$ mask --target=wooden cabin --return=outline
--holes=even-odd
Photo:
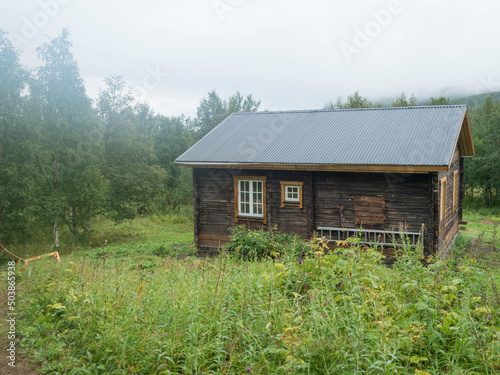
[[[433,106],[234,113],[178,158],[175,163],[193,168],[194,196],[194,229],[195,243],[200,251],[211,251],[228,242],[229,227],[244,224],[253,229],[272,229],[310,239],[315,232],[333,241],[360,234],[362,243],[390,246],[401,239],[399,230],[404,227],[413,246],[420,240],[424,245],[424,255],[441,254],[455,241],[462,217],[464,157],[473,156],[474,150],[466,105]]]

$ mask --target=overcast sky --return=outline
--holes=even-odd
[[[423,99],[431,96],[480,93],[500,90],[500,5],[497,0],[466,1],[462,0],[315,0],[142,0],[1,0],[0,27],[9,32],[22,54],[22,62],[33,68],[39,64],[35,49],[52,37],[58,36],[64,27],[68,27],[76,58],[89,95],[95,99],[104,78],[111,75],[123,75],[127,83],[149,102],[155,111],[167,115],[195,115],[198,103],[212,88],[225,98],[237,90],[245,95],[250,93],[262,101],[261,109],[316,109],[340,96],[344,98],[356,91],[374,101],[398,96],[402,92]]]

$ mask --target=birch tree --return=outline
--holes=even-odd
[[[104,128],[104,174],[109,183],[110,193],[108,203],[108,209],[111,217],[117,221],[135,217],[137,210],[146,210],[157,200],[164,196],[166,192],[168,176],[166,170],[158,165],[154,142],[153,129],[156,123],[155,117],[148,105],[142,104],[137,101],[131,89],[127,87],[122,77],[110,77],[105,80],[105,87],[101,90],[97,103],[98,114]]]
[[[19,62],[19,54],[10,41],[6,33],[0,30],[0,241],[7,240],[17,240],[26,243],[33,231],[33,225],[40,217],[40,200],[41,192],[40,188],[44,183],[45,176],[43,166],[44,154],[40,152],[40,138],[41,130],[38,123],[30,110],[31,106],[29,99],[24,93],[27,89],[31,73]]]
[[[72,44],[69,38],[69,33],[65,28],[59,37],[50,40],[37,49],[38,55],[43,64],[37,71],[37,79],[33,86],[33,94],[40,102],[40,108],[45,134],[44,140],[46,151],[50,156],[50,183],[46,186],[44,207],[46,213],[51,220],[54,243],[54,247],[59,247],[59,226],[61,222],[67,224],[76,241],[80,233],[88,228],[89,219],[103,207],[107,193],[107,184],[101,173],[103,158],[103,148],[102,129],[85,91],[84,85],[76,62],[71,51]]]

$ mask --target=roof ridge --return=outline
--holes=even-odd
[[[321,109],[287,110],[265,111],[243,112],[234,112],[230,115],[265,114],[275,114],[298,113],[310,113],[333,112],[343,112],[370,111],[393,110],[425,109],[434,108],[452,108],[467,107],[467,104],[447,104],[445,105],[430,105],[416,106],[384,107],[353,108],[341,108]]]

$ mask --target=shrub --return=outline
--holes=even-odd
[[[284,254],[288,255],[295,256],[306,250],[306,243],[297,236],[290,235],[281,233],[277,233],[275,228],[271,231],[265,231],[262,228],[256,231],[248,229],[243,225],[230,228],[231,234],[230,239],[230,243],[225,246],[229,253],[233,253],[238,257],[245,259],[259,259],[267,257],[277,257]]]
[[[350,238],[346,241],[341,241],[347,248],[341,247],[330,250],[328,246],[328,240],[324,237],[314,237],[306,244],[307,249],[296,262],[289,262],[287,266],[280,264],[276,265],[278,272],[277,277],[278,285],[286,293],[290,293],[293,295],[305,295],[309,290],[322,289],[333,286],[334,289],[343,284],[346,274],[352,273],[351,266],[355,268],[358,273],[363,274],[371,272],[374,267],[379,267],[380,261],[383,255],[378,251],[369,247],[360,248],[359,239]]]

